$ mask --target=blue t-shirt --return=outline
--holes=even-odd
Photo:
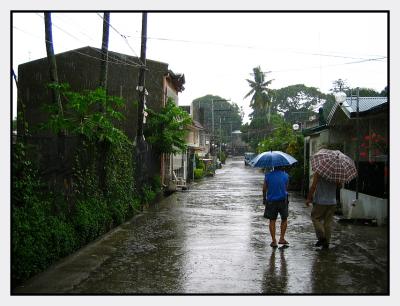
[[[265,181],[267,182],[268,188],[266,197],[267,201],[282,201],[286,199],[287,195],[288,194],[286,190],[289,179],[289,175],[285,172],[280,170],[275,170],[265,174]]]

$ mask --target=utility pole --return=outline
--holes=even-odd
[[[226,100],[228,99],[215,99],[215,101],[212,97],[211,103],[212,101],[211,105],[212,111],[211,109],[212,115],[212,140],[213,142],[215,138],[214,135],[214,100],[215,102],[219,101],[223,101],[227,102],[231,100],[230,99]]]
[[[356,165],[357,169],[356,184],[356,200],[358,200],[359,196],[359,156],[360,152],[359,147],[360,143],[359,128],[359,87],[357,87],[357,93],[356,91],[357,96],[356,105],[356,134],[357,132],[356,139]]]
[[[137,89],[139,93],[138,114],[137,124],[136,147],[136,183],[137,189],[140,195],[142,192],[143,172],[145,147],[145,143],[143,135],[143,127],[145,96],[146,92],[145,85],[146,56],[147,29],[147,13],[143,11],[142,16],[142,23],[141,46],[141,54],[140,58],[141,64],[139,72],[139,77]]]
[[[109,31],[110,13],[108,12],[104,12],[103,21],[103,28],[102,47],[101,51],[102,55],[101,67],[100,80],[100,85],[107,93],[107,81],[108,59],[108,55],[109,35]]]
[[[109,31],[110,23],[110,12],[104,12],[103,17],[103,31],[101,52],[102,54],[102,60],[100,64],[100,77],[99,86],[104,89],[105,95],[106,100],[107,98],[107,82],[108,60]],[[100,154],[98,161],[98,166],[99,184],[101,191],[102,189],[105,196],[107,192],[106,183],[107,170],[105,166],[108,149],[107,143],[103,141],[99,141],[98,144]],[[98,103],[98,108],[99,112],[104,113],[106,108],[100,103]]]
[[[146,94],[145,86],[146,54],[147,32],[147,13],[143,11],[142,16],[142,24],[141,47],[141,54],[140,58],[141,64],[139,74],[139,80],[137,89],[139,92],[138,118],[137,125],[138,125],[137,132],[137,144],[143,140],[143,121],[144,113],[143,115],[145,100],[145,92]]]
[[[219,134],[220,134],[219,137],[219,157],[221,160],[221,154],[222,138],[221,129],[222,117],[220,115],[220,127],[219,131],[220,129]]]
[[[214,102],[213,104],[214,100],[213,99],[211,100],[212,104],[212,137],[211,137],[213,140],[214,136]]]
[[[52,33],[52,28],[51,13],[47,12],[48,13],[44,13],[45,27],[45,41],[47,56],[49,67],[50,82],[54,83],[59,84],[57,69],[55,56],[54,51]],[[60,94],[58,89],[52,88],[52,92],[54,104],[58,105],[58,113],[63,117],[63,109]]]

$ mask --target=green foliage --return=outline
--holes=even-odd
[[[151,183],[151,188],[157,192],[161,191],[161,176],[159,175],[157,175],[151,178],[151,180],[150,185]]]
[[[147,110],[149,114],[144,133],[146,139],[158,153],[170,153],[174,154],[186,150],[186,143],[185,139],[187,132],[186,127],[192,122],[189,114],[177,106],[171,98],[169,98],[165,107],[158,113],[150,109]]]
[[[268,87],[272,82],[274,80],[265,80],[265,73],[261,70],[260,66],[253,68],[254,81],[247,79],[246,80],[251,88],[251,90],[246,94],[244,98],[251,96],[250,106],[255,110],[266,110],[271,103],[271,99],[270,90]]]
[[[113,122],[123,120],[123,114],[117,110],[124,105],[123,99],[116,97],[106,95],[106,91],[101,87],[94,90],[81,93],[70,91],[69,84],[50,84],[49,87],[58,90],[63,98],[64,102],[64,114],[59,114],[57,105],[49,105],[46,108],[50,115],[49,119],[46,123],[42,125],[42,129],[47,129],[57,134],[63,131],[70,135],[82,135],[90,141],[105,141],[109,143],[118,144],[129,142],[128,138],[120,129],[116,128]]]
[[[72,225],[62,217],[49,214],[50,204],[48,201],[36,202],[32,202],[23,207],[13,207],[12,212],[12,218],[13,222],[12,227],[12,281],[15,283],[26,279],[34,273],[39,272],[48,266],[53,261],[70,253],[76,249],[75,231]]]
[[[140,202],[137,201],[137,193],[135,189],[134,174],[134,161],[132,153],[134,150],[134,146],[130,143],[126,143],[121,146],[112,146],[107,154],[106,167],[106,177],[107,201],[111,210],[111,214],[115,225],[120,224],[133,214],[133,212],[138,210]]]
[[[74,238],[75,232],[73,227],[66,218],[64,214],[54,214],[54,206],[55,196],[45,188],[41,182],[34,164],[27,160],[27,147],[20,143],[13,146],[12,179],[12,185],[13,191],[11,196],[12,202],[12,208],[11,212],[12,222],[12,241],[11,245],[12,251],[12,281],[13,285],[26,279],[35,273],[39,272],[45,268],[56,259],[64,256],[72,252],[78,246]]]
[[[387,97],[388,95],[388,88],[386,85],[385,88],[380,92],[380,96]]]
[[[199,179],[203,177],[204,177],[204,169],[200,168],[196,168],[195,170],[194,168],[194,176],[195,180]]]
[[[196,167],[197,169],[201,169],[205,170],[206,168],[206,166],[203,160],[199,159],[198,155],[196,153],[195,158]]]
[[[153,190],[151,186],[147,185],[144,185],[143,188],[143,201],[145,204],[149,204],[150,203],[156,198],[157,194],[157,192]]]
[[[254,117],[250,123],[243,126],[241,130],[243,134],[243,140],[247,142],[250,146],[252,151],[256,151],[258,146],[259,142],[267,138],[277,126],[284,124],[284,120],[282,116],[278,114],[272,114],[270,121],[268,124],[266,117]]]
[[[213,127],[212,118],[213,120],[212,111],[214,108],[214,131],[215,135],[221,135],[221,142],[229,142],[232,131],[240,129],[242,122],[242,116],[241,111],[242,111],[236,103],[230,103],[221,97],[212,95],[207,95],[193,100],[193,111],[195,116],[194,119],[201,123],[205,129],[211,132]],[[220,129],[220,119],[221,121],[221,132]]]
[[[225,152],[221,151],[221,153],[218,153],[218,157],[221,162],[222,163],[224,164],[226,160],[227,156],[226,156]]]
[[[303,159],[304,161],[303,152],[304,140],[303,136],[299,133],[294,132],[290,124],[282,123],[274,131],[271,136],[264,140],[260,142],[257,148],[257,152],[259,153],[267,151],[281,151],[287,153],[291,155],[298,161],[295,165],[290,167],[288,171],[289,172],[291,185],[299,187],[303,178]]]
[[[87,198],[76,203],[74,216],[73,218],[78,240],[80,245],[83,245],[93,240],[100,235],[108,231],[111,227],[112,222],[111,213],[116,212],[112,210],[109,210],[107,206],[107,202],[99,198]],[[112,209],[115,206],[111,206]]]
[[[317,88],[305,86],[304,84],[296,84],[273,91],[276,98],[274,102],[274,109],[280,112],[285,114],[285,118],[292,123],[306,121],[310,115],[315,114],[313,109],[317,104],[321,102],[325,102],[326,95],[320,92]]]
[[[43,127],[58,133],[64,130],[70,135],[78,136],[80,143],[76,152],[71,182],[71,193],[67,196],[59,190],[55,190],[41,182],[36,166],[29,160],[26,146],[19,142],[13,146],[12,158],[12,281],[14,286],[46,268],[55,261],[71,253],[126,220],[139,210],[142,203],[153,200],[160,187],[160,179],[156,177],[146,189],[142,199],[135,188],[134,175],[135,169],[133,152],[135,151],[133,145],[123,133],[113,124],[122,118],[116,109],[121,106],[120,101],[111,97],[106,97],[104,91],[96,90],[81,94],[69,92],[65,84],[59,87],[66,102],[64,116],[59,116],[57,112],[50,109],[50,120]],[[100,160],[104,161],[105,181],[104,189],[100,189],[98,170]],[[105,155],[100,143],[108,145]],[[29,153],[35,152],[34,147]]]

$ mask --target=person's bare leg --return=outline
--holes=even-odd
[[[276,236],[275,238],[276,230],[276,220],[274,220],[270,219],[269,224],[269,229],[272,240],[273,245],[276,245]]]
[[[280,238],[279,243],[284,244],[286,244],[285,235],[287,227],[288,222],[287,219],[281,221],[281,227]]]

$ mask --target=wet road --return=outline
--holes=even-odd
[[[317,250],[314,246],[316,240],[310,218],[310,208],[305,208],[303,199],[294,193],[290,195],[288,227],[286,239],[290,242],[290,247],[285,249],[273,249],[269,246],[270,240],[266,220],[262,216],[264,207],[261,200],[263,175],[259,170],[244,166],[242,159],[228,161],[215,177],[205,179],[192,185],[189,190],[175,193],[140,215],[30,281],[23,287],[17,289],[16,293],[35,293],[138,294],[171,293],[232,293],[287,294],[297,293],[332,294],[388,294],[387,241],[387,228],[334,223],[331,249],[326,251]]]

